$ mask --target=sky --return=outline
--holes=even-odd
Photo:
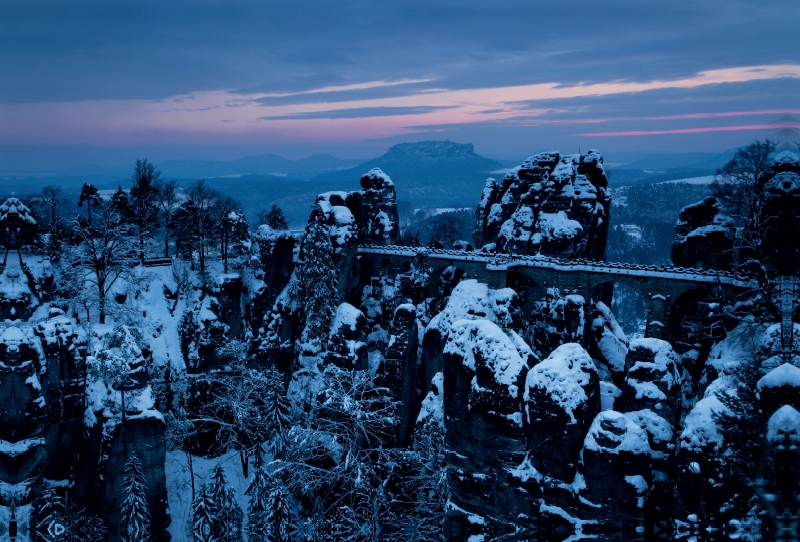
[[[90,163],[112,166],[147,152],[153,159],[233,159],[252,154],[276,153],[293,159],[324,152],[347,158],[373,157],[397,142],[447,139],[474,144],[478,153],[490,156],[524,156],[542,148],[571,152],[595,147],[602,152],[718,152],[766,137],[800,140],[800,43],[797,32],[800,4],[797,0],[585,1],[417,0],[261,1],[149,0],[107,2],[0,0],[0,168],[43,169]]]

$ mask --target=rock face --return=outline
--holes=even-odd
[[[796,232],[800,226],[800,212],[797,207],[800,202],[800,157],[789,151],[784,151],[775,157],[770,179],[765,184],[766,195],[764,209],[767,227],[764,237],[768,265],[779,275],[797,275],[800,259],[800,242],[795,234],[790,234],[786,232]]]
[[[522,463],[526,455],[527,443],[521,410],[525,376],[528,370],[529,349],[518,349],[516,342],[495,324],[486,320],[461,320],[452,325],[444,351],[444,412],[447,449],[447,472],[450,495],[444,534],[448,540],[465,540],[470,536],[491,532],[498,534],[515,531],[514,524],[524,528],[534,513],[532,504],[520,496],[517,482],[510,471]]]
[[[625,363],[626,377],[621,387],[622,395],[615,404],[624,412],[645,408],[657,413],[673,425],[677,424],[680,418],[682,404],[681,389],[680,360],[668,342],[652,338],[641,338],[631,341]]]
[[[735,231],[733,220],[723,214],[715,198],[709,197],[700,202],[687,206],[681,211],[675,229],[675,239],[671,248],[671,258],[674,266],[705,269],[730,270],[733,264],[733,254]]]
[[[322,211],[324,223],[330,227],[332,244],[334,249],[334,261],[339,275],[338,286],[340,301],[351,300],[360,279],[356,259],[355,248],[360,244],[396,245],[399,238],[399,219],[397,209],[395,187],[390,178],[376,167],[361,177],[362,190],[349,193],[338,191],[319,194],[316,203]]]
[[[276,231],[266,225],[261,225],[254,235],[253,255],[258,264],[255,268],[253,274],[246,276],[246,290],[248,294],[248,314],[251,326],[260,327],[259,319],[272,307],[280,293],[289,281],[293,268],[293,252],[295,241],[288,231]]]
[[[498,183],[493,179],[487,180],[477,211],[474,236],[477,246],[503,253],[526,254],[542,254],[570,259],[575,258],[603,259],[607,237],[610,202],[602,156],[594,150],[584,155],[565,155],[555,152],[537,154],[529,158],[520,166],[511,171]]]
[[[525,416],[528,426],[529,462],[544,476],[566,481],[574,477],[586,433],[594,418],[600,411],[599,383],[594,362],[579,344],[567,343],[557,348],[551,355],[528,372],[525,387]]]
[[[418,336],[418,323],[416,315],[416,307],[412,304],[402,304],[396,308],[391,328],[385,358],[383,365],[380,384],[388,389],[392,399],[400,402],[400,416],[397,440],[399,447],[409,444],[413,423],[417,416],[416,406],[418,402],[417,389],[417,371],[419,359]]]

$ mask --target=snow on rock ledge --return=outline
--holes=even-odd
[[[568,155],[555,152],[540,153],[529,157],[523,164],[507,173],[499,184],[493,179],[487,180],[476,214],[475,235],[477,246],[495,245],[497,252],[524,254],[543,254],[568,258],[586,257],[601,260],[605,249],[610,201],[602,155],[591,149],[586,155]]]
[[[595,365],[588,353],[578,343],[570,343],[560,346],[543,361],[534,367],[527,375],[525,391],[525,401],[529,403],[536,402],[541,395],[546,394],[551,402],[561,408],[569,418],[571,424],[578,423],[575,414],[576,410],[589,400],[590,393],[585,390],[593,384],[597,384],[596,371]],[[529,405],[527,409],[533,408]]]

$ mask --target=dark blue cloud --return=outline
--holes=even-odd
[[[53,101],[116,98],[156,99],[199,90],[232,89],[242,92],[286,92],[369,81],[436,76],[435,86],[462,88],[558,81],[568,83],[681,77],[700,70],[755,64],[800,61],[795,25],[800,18],[800,3],[790,0],[761,3],[744,0],[684,0],[665,3],[613,0],[598,5],[576,0],[545,3],[522,0],[489,3],[484,0],[320,1],[171,1],[65,2],[58,0],[31,2],[7,0],[0,7],[0,101]]]

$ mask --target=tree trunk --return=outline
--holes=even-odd
[[[245,449],[241,447],[240,452],[240,458],[242,466],[243,472],[243,476],[248,479],[249,471],[249,465],[248,456]]]
[[[191,483],[192,499],[192,503],[196,498],[195,480],[193,466],[193,461],[191,452],[187,450],[186,452],[188,469],[190,474]]]
[[[97,281],[99,297],[98,301],[99,315],[99,324],[105,324],[105,285],[105,281],[98,277]],[[88,308],[87,310],[87,319],[88,317]]]
[[[169,234],[169,228],[165,226],[165,258],[169,258],[169,243],[170,239]]]

